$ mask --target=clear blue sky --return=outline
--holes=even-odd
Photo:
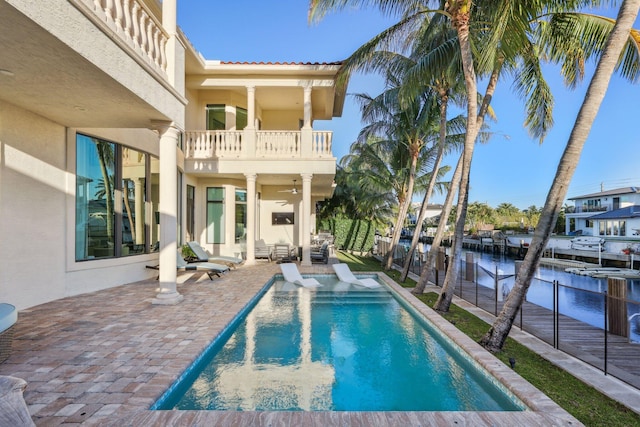
[[[308,0],[236,0],[232,2],[205,0],[179,0],[178,5],[178,23],[193,45],[206,59],[230,61],[330,62],[344,59],[365,42],[396,21],[384,17],[375,10],[350,10],[331,14],[312,26],[307,22]],[[525,103],[512,94],[510,82],[500,82],[492,103],[498,119],[489,129],[496,134],[487,145],[477,145],[472,166],[470,201],[485,202],[494,207],[505,201],[523,209],[533,205],[542,207],[591,75],[587,75],[584,83],[574,91],[564,89],[557,70],[549,67],[546,77],[552,88],[555,100],[554,127],[542,144],[530,138],[523,127]],[[569,188],[568,197],[610,189],[640,184],[640,84],[633,85],[619,78],[614,77],[585,147],[578,167]],[[347,96],[342,117],[329,121],[315,121],[314,128],[334,130],[334,155],[339,159],[346,154],[362,126],[359,110],[351,98]],[[349,83],[348,93],[368,93],[376,96],[382,89],[381,79],[375,76],[355,75]],[[443,196],[435,196],[432,201],[436,203],[443,201]],[[453,168],[456,159],[446,159]],[[640,28],[639,19],[634,28]]]

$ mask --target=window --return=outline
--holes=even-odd
[[[77,135],[76,142],[76,260],[83,260],[104,257],[115,257],[115,237],[114,228],[115,222],[114,197],[115,159],[116,145],[108,142],[99,140],[82,135]]]
[[[80,134],[76,134],[76,164],[75,257],[77,261],[134,255],[149,252],[149,237],[150,226],[147,222],[146,207],[148,202],[155,200],[157,205],[158,195],[152,191],[149,198],[150,169],[149,163],[152,156],[114,143]]]
[[[235,243],[246,242],[247,216],[247,194],[246,190],[235,190]]]
[[[247,110],[245,109],[240,107],[236,107],[236,130],[243,130],[247,125]]]
[[[602,220],[603,221],[598,221],[598,230],[600,236],[626,236],[626,221],[622,220],[610,220],[606,221]]]
[[[594,226],[594,221],[589,219],[586,219],[585,222],[585,227],[588,228],[593,228]]]
[[[194,230],[195,228],[195,187],[187,184],[186,205],[186,236],[188,241],[192,241],[195,240]]]
[[[207,130],[226,130],[226,119],[225,104],[207,104],[206,109],[206,118]]]
[[[218,187],[207,187],[207,243],[220,244],[225,244],[225,239],[224,235],[225,233],[224,202],[224,188]]]

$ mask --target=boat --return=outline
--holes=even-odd
[[[581,236],[571,239],[571,249],[582,250],[587,250],[604,251],[605,239],[595,236]]]
[[[611,277],[624,278],[640,278],[640,271],[625,268],[607,267],[576,267],[572,268],[566,268],[565,271],[566,272],[583,276],[587,276],[595,278],[607,278]]]

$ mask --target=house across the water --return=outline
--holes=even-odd
[[[595,236],[610,239],[619,239],[640,238],[640,187],[625,187],[570,198],[574,203],[574,208],[566,212],[565,232],[569,235]]]

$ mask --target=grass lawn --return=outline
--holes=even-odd
[[[588,426],[640,426],[640,416],[559,368],[515,340],[508,338],[503,350],[494,355],[508,366],[510,358],[515,358],[516,362],[514,370],[584,424]],[[450,311],[442,316],[477,342],[488,330],[490,325],[452,303]],[[382,271],[381,263],[372,257],[365,257],[339,252],[338,257],[341,262],[348,263],[352,271]],[[433,306],[438,294],[429,293],[418,297],[428,306]],[[394,270],[386,273],[399,283],[400,273]],[[407,282],[400,285],[410,288],[415,287],[415,282],[407,278]]]

